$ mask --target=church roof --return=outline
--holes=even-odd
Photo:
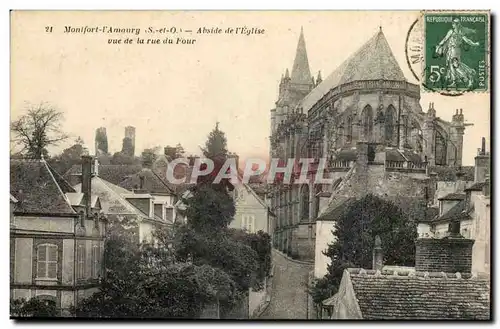
[[[304,36],[303,29],[301,29],[295,57],[292,69],[291,78],[291,83],[302,84],[311,84],[311,74],[309,66],[306,48]]]
[[[343,84],[354,81],[365,80],[388,80],[405,81],[404,75],[394,56],[386,39],[381,29],[377,34],[376,34],[367,42],[346,60],[334,71],[305,97],[301,105],[304,111],[307,111],[325,95],[331,89]]]

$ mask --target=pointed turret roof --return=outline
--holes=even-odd
[[[346,60],[321,83],[306,96],[302,102],[302,107],[306,112],[331,89],[339,85],[354,81],[367,80],[394,80],[405,81],[404,75],[392,52],[383,32],[381,28],[376,34]]]
[[[294,61],[291,74],[291,82],[299,84],[311,84],[311,74],[309,66],[307,54],[305,41],[304,37],[303,28],[301,30],[299,38]]]

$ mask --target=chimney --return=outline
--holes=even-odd
[[[98,176],[99,172],[99,162],[97,158],[97,156],[94,160],[94,167],[93,176]]]
[[[483,192],[484,196],[489,197],[490,195],[490,179],[489,174],[486,174],[485,181],[485,183],[483,187]]]
[[[489,171],[489,167],[490,157],[486,150],[485,142],[485,138],[483,136],[482,141],[481,149],[478,150],[478,154],[475,158],[474,178],[474,182],[478,183],[479,182],[484,182],[486,177],[486,175]]]
[[[382,271],[383,265],[383,254],[381,240],[379,236],[380,235],[376,235],[374,244],[373,255],[373,260],[372,269]]]
[[[85,154],[82,158],[82,185],[81,190],[83,194],[84,205],[85,205],[86,216],[89,217],[91,213],[91,190],[92,168],[92,157]]]
[[[460,219],[454,218],[449,226],[449,236],[440,239],[428,238],[418,238],[416,241],[416,248],[415,267],[416,271],[428,272],[463,273],[471,273],[472,261],[472,248],[475,240],[463,238],[460,233]]]

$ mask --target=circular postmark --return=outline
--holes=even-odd
[[[443,55],[435,46],[430,49],[431,54],[426,54],[425,45],[424,16],[422,13],[410,26],[405,41],[405,52],[407,64],[414,77],[425,90],[431,92],[438,93],[445,96],[459,96],[474,89],[463,88],[459,89],[453,86],[447,86],[442,78],[445,73],[442,68],[428,67],[425,60],[429,55],[435,58]],[[433,83],[432,84],[426,83],[426,79]]]

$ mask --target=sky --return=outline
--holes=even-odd
[[[217,121],[227,137],[229,150],[238,154],[240,158],[269,156],[270,111],[276,100],[281,75],[292,66],[300,30],[303,26],[311,73],[316,76],[320,69],[323,79],[378,31],[381,26],[392,50],[408,81],[416,83],[405,61],[405,41],[408,30],[420,13],[412,11],[375,12],[363,11],[337,12],[333,11],[277,12],[147,12],[104,12],[40,12],[13,12],[11,19],[11,119],[18,117],[28,103],[47,102],[65,113],[64,129],[73,137],[67,142],[49,150],[56,153],[69,146],[79,135],[93,154],[95,129],[106,126],[110,153],[120,151],[125,126],[136,126],[136,156],[145,148],[181,143],[188,153],[197,153]],[[432,101],[439,117],[449,121],[457,108],[462,108],[466,121],[475,125],[466,129],[464,140],[463,165],[472,165],[483,136],[489,141],[490,98],[488,93],[471,93],[457,97],[450,97],[428,93],[421,93],[421,104],[424,111]],[[153,38],[196,38],[195,44],[120,44],[108,44],[108,38],[121,38],[126,35],[64,33],[65,26],[78,27],[148,28],[175,27],[194,31],[175,35],[156,34]],[[264,35],[195,34],[198,28],[225,28],[242,27],[264,29]],[[46,32],[46,27],[53,27],[51,34]],[[141,32],[140,38],[152,38]],[[129,35],[133,41],[139,36]]]

